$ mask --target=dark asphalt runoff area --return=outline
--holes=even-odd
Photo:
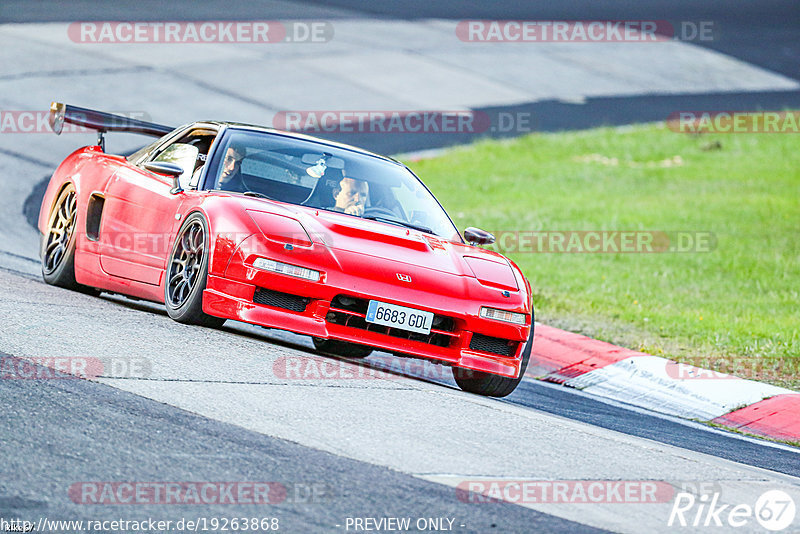
[[[680,36],[682,23],[688,23],[687,28],[698,27],[701,22],[710,22],[713,29],[711,40],[684,39],[688,42],[723,53],[800,81],[800,3],[792,0],[771,0],[734,4],[725,0],[702,1],[682,0],[671,2],[660,0],[600,2],[589,0],[570,0],[555,3],[537,2],[458,0],[431,2],[424,0],[362,2],[358,0],[311,0],[311,4],[341,7],[378,18],[397,19],[423,19],[427,18],[497,20],[667,20]],[[512,106],[481,108],[474,110],[488,114],[492,124],[498,124],[498,115],[523,113],[532,118],[532,131],[547,132],[664,120],[677,110],[776,110],[800,108],[800,91],[767,91],[767,92],[629,96],[596,98],[587,98],[585,102],[576,104],[554,101],[531,102]],[[400,136],[358,135],[360,144],[378,152],[404,152],[473,141],[482,136],[501,138],[515,136],[518,132],[492,131],[473,135],[461,133],[455,140],[443,134]],[[340,142],[350,142],[344,133],[329,137]]]
[[[179,0],[165,4],[154,0],[122,0],[101,5],[89,0],[64,4],[56,0],[29,1],[25,0],[5,0],[0,6],[0,22],[59,22],[103,20],[221,20],[315,18],[333,18],[325,8],[342,8],[344,14],[336,16],[399,20],[436,18],[454,20],[644,20],[667,21],[682,40],[717,51],[800,81],[800,3],[792,0],[770,0],[732,3],[726,0],[695,1],[633,0],[602,2],[591,0],[569,0],[557,3],[467,0],[449,0],[438,2],[423,0],[365,2],[361,0],[312,0],[287,4],[257,4],[239,0],[228,2],[196,2],[192,0]],[[800,91],[768,91],[744,93],[714,93],[592,98],[577,104],[554,101],[529,102],[511,106],[476,108],[477,112],[486,113],[493,124],[497,124],[500,114],[521,112],[532,118],[531,131],[556,131],[664,120],[676,110],[776,110],[800,108]],[[497,130],[471,134],[465,132],[391,135],[360,133],[355,137],[346,133],[314,134],[340,142],[353,143],[379,153],[397,153],[469,143],[482,137],[503,138],[521,134],[515,129],[507,132]],[[685,22],[692,28],[710,22],[711,39],[702,39],[681,28]]]
[[[30,520],[141,520],[149,518],[172,521],[223,518],[278,518],[281,532],[344,532],[347,518],[382,517],[451,519],[454,532],[597,532],[601,531],[508,503],[476,503],[459,500],[455,489],[426,481],[385,468],[340,457],[199,416],[98,383],[78,379],[0,380],[0,396],[3,400],[0,445],[0,517]],[[91,495],[103,496],[102,489],[91,493],[81,483],[97,484],[107,481],[144,485],[149,482],[276,483],[268,493],[270,504],[248,504],[249,494],[230,493],[239,504],[194,504],[191,497],[162,504],[93,504]],[[41,374],[49,370],[36,366]]]

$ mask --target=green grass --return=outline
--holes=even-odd
[[[794,388],[800,385],[800,136],[789,134],[688,135],[676,133],[659,124],[550,134],[536,134],[508,141],[486,141],[434,158],[410,163],[447,209],[459,227],[476,226],[495,232],[614,230],[714,232],[717,247],[710,252],[605,254],[541,253],[498,249],[517,263],[532,283],[537,320],[653,354]]]

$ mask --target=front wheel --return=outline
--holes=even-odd
[[[458,386],[465,391],[485,396],[496,397],[504,397],[513,392],[521,381],[528,364],[532,350],[534,331],[534,327],[532,323],[528,339],[523,350],[522,359],[518,378],[510,378],[472,370],[454,367],[452,368],[453,376]]]
[[[209,253],[209,237],[208,227],[204,217],[197,212],[186,218],[178,233],[168,261],[165,284],[165,304],[169,316],[177,322],[216,328],[222,325],[226,319],[211,316],[203,312],[202,307],[203,292],[207,285]]]

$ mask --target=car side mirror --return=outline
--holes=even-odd
[[[184,173],[184,169],[175,163],[163,162],[149,162],[144,165],[145,169],[156,174],[168,176],[172,177],[173,187],[170,191],[171,194],[176,194],[183,191],[179,181],[180,176]]]
[[[469,227],[464,230],[464,237],[468,243],[475,246],[480,245],[487,245],[495,243],[495,236],[488,232],[478,228],[473,227]]]

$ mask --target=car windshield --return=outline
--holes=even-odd
[[[397,225],[436,235],[445,239],[460,241],[458,231],[436,199],[414,174],[402,165],[376,157],[329,145],[273,133],[231,128],[226,133],[210,164],[206,188],[240,193],[294,204],[340,212],[350,215]]]

